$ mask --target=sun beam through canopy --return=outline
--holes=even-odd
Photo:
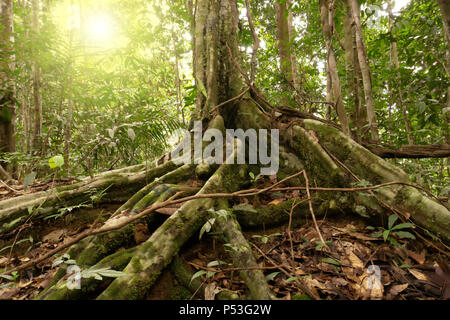
[[[111,39],[113,35],[114,27],[111,17],[103,13],[92,15],[89,19],[87,24],[87,28],[86,32],[88,37],[94,41],[99,41],[103,42]]]

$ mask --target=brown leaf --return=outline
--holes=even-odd
[[[222,289],[218,288],[216,282],[212,282],[205,286],[204,295],[205,300],[214,300],[216,294],[220,292],[221,290]]]
[[[416,269],[408,269],[408,270],[416,279],[424,281],[429,281],[429,279],[425,274],[421,272]]]
[[[388,299],[392,299],[407,288],[409,284],[407,283],[405,284],[395,285],[391,287],[390,291],[389,289]]]
[[[284,199],[275,199],[268,203],[270,205],[278,205],[283,203],[284,201]]]
[[[425,262],[426,258],[426,251],[424,250],[419,254],[414,252],[410,250],[407,250],[409,256],[418,263],[421,264],[423,264]]]

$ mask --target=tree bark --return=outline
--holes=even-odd
[[[0,3],[0,24],[3,29],[0,33],[0,43],[3,52],[1,52],[2,57],[0,65],[0,152],[15,152],[15,146],[14,128],[15,122],[15,85],[11,75],[15,68],[14,41],[13,8],[13,0],[5,0]],[[5,163],[0,163],[0,165],[5,165]]]
[[[445,0],[437,0],[440,10],[443,23],[444,35],[447,42],[446,63],[447,79],[450,79],[450,19],[450,3]],[[444,109],[444,116],[446,121],[444,121],[444,133],[447,143],[450,143],[450,135],[449,131],[450,123],[450,85],[447,89],[447,103]]]
[[[340,81],[337,68],[337,64],[332,41],[332,31],[330,21],[330,17],[333,15],[330,15],[328,6],[326,4],[325,0],[319,0],[320,8],[320,12],[322,23],[324,37],[326,42],[328,59],[327,58],[328,66],[328,70],[330,74],[331,80],[331,86],[335,103],[336,109],[343,131],[346,135],[350,135],[350,131],[348,119],[343,102]]]
[[[295,53],[292,49],[292,43],[293,37],[292,33],[293,29],[292,20],[292,14],[289,9],[290,1],[282,2],[275,1],[275,6],[277,26],[277,35],[278,53],[280,61],[280,69],[287,83],[282,84],[283,91],[286,93],[293,92],[294,99],[297,103],[300,102],[298,95],[299,88],[297,66]],[[289,105],[292,100],[290,99],[288,95],[285,94],[283,104]]]
[[[390,58],[391,62],[390,69],[394,68],[395,72],[395,77],[397,81],[398,103],[400,106],[403,117],[405,128],[407,135],[408,144],[413,146],[414,141],[411,129],[411,125],[408,118],[406,106],[404,102],[403,96],[403,92],[400,81],[400,76],[399,69],[400,65],[399,63],[397,46],[396,37],[392,32],[392,11],[391,0],[389,0],[388,3],[389,26],[389,30],[391,33],[394,40],[391,44],[390,51]],[[391,81],[390,90],[393,91],[392,79]]]
[[[378,127],[377,122],[374,104],[370,71],[369,65],[367,60],[364,43],[361,23],[360,10],[358,0],[350,0],[351,4],[352,14],[355,25],[356,39],[356,43],[359,63],[362,75],[363,84],[364,90],[364,94],[367,112],[368,121],[370,126],[371,137],[373,141],[379,141]]]
[[[39,0],[32,0],[32,22],[33,42],[35,47],[33,50],[33,62],[32,66],[33,72],[33,92],[34,114],[34,121],[33,144],[33,150],[39,151],[42,143],[41,139],[42,129],[42,107],[41,84],[41,74],[40,67],[38,61],[39,54],[39,50],[37,49],[40,30],[39,21],[40,10],[39,5]]]
[[[360,142],[363,134],[363,128],[367,122],[367,112],[362,106],[361,77],[362,79],[361,71],[359,66],[358,57],[356,46],[356,38],[355,27],[353,23],[352,13],[349,1],[347,0],[343,0],[345,9],[344,20],[344,44],[346,67],[347,95],[347,99],[353,106],[353,111],[351,115],[352,120],[356,129],[356,133],[355,133],[357,141]]]
[[[399,148],[389,148],[372,145],[365,145],[369,150],[375,154],[383,158],[443,158],[450,157],[450,144],[436,144],[434,145],[417,145],[403,146]]]

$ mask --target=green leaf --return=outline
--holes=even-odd
[[[386,242],[388,237],[389,237],[390,231],[391,230],[384,230],[382,234],[383,236],[384,241]]]
[[[395,214],[393,214],[389,216],[388,221],[388,229],[391,229],[394,225],[398,218],[399,217]]]
[[[63,156],[59,155],[57,155],[49,159],[49,164],[50,168],[54,169],[55,168],[61,168],[64,164],[64,160]]]
[[[219,261],[215,260],[217,261],[213,261],[207,264],[207,267],[211,267],[218,266],[219,265]]]
[[[281,273],[278,270],[277,272],[273,272],[266,276],[266,280],[269,281],[275,280],[273,279],[279,274]]]
[[[392,228],[391,227],[391,231],[400,229],[404,229],[413,227],[415,225],[412,223],[402,223],[397,225]]]
[[[250,176],[253,181],[255,177],[253,172],[249,172],[249,176]]]
[[[31,173],[27,175],[24,179],[23,186],[25,191],[27,191],[29,185],[33,184],[34,181],[36,176],[36,172],[31,172]]]
[[[214,224],[216,219],[215,218],[211,218],[203,225],[200,231],[199,238],[200,240],[205,232],[208,233],[211,229],[212,225]]]
[[[201,276],[206,274],[206,271],[202,270],[201,270],[197,272],[192,276],[192,277],[190,281],[191,282],[195,279]]]
[[[198,85],[198,87],[201,92],[205,97],[205,98],[209,97],[207,95],[207,92],[204,85],[200,79],[197,79]]]
[[[378,231],[373,233],[372,232],[371,237],[376,238],[377,238],[381,237],[383,233],[380,231]]]
[[[13,281],[14,279],[12,276],[8,275],[0,275],[0,278],[3,278],[9,281]]]
[[[322,258],[321,260],[322,262],[338,266],[342,266],[341,265],[340,261],[332,258]]]
[[[398,231],[394,232],[394,233],[401,238],[403,238],[416,239],[416,238],[412,233],[405,231]]]
[[[297,280],[297,277],[291,277],[287,279],[286,278],[285,282],[289,283],[294,281]]]

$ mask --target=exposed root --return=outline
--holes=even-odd
[[[213,200],[206,198],[192,200],[187,202],[159,227],[152,235],[138,250],[124,271],[127,275],[114,280],[109,287],[98,296],[98,299],[143,299],[162,271],[172,260],[173,256],[177,254],[183,244],[206,222],[207,214],[206,210],[213,206]],[[240,183],[245,176],[245,170],[241,171],[238,166],[221,166],[211,177],[200,191],[199,194],[211,193],[223,190],[232,191],[239,189]]]
[[[236,267],[245,269],[240,271],[240,277],[243,279],[250,291],[251,299],[264,300],[274,299],[274,295],[270,290],[262,270],[252,269],[258,266],[257,262],[249,244],[240,230],[240,227],[233,214],[230,214],[225,217],[217,216],[213,228],[216,233],[220,235],[224,243],[229,244],[228,251],[233,261],[233,265]],[[227,200],[223,200],[219,202],[219,208],[224,209],[228,209]]]
[[[147,182],[177,168],[177,165],[170,161],[163,165],[153,168],[148,171],[142,171],[138,173],[121,173],[109,174],[75,184],[59,187],[46,191],[33,193],[5,200],[0,202],[0,234],[9,232],[19,226],[27,220],[32,212],[32,220],[41,219],[52,214],[57,213],[59,209],[75,205],[92,203],[92,196],[97,203],[125,201]]]

